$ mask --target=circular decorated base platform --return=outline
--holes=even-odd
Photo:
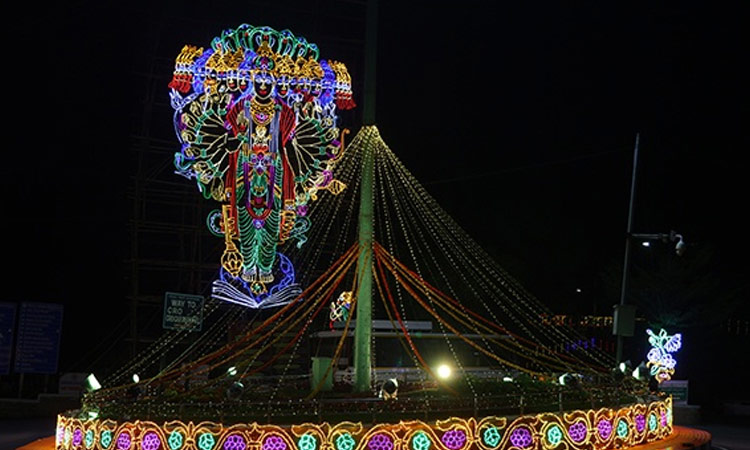
[[[55,444],[57,450],[181,450],[185,449],[212,450],[461,450],[540,449],[597,450],[633,447],[666,439],[673,434],[671,397],[661,401],[631,405],[617,409],[578,410],[559,413],[549,412],[512,418],[491,416],[480,418],[450,418],[433,422],[414,420],[365,425],[360,422],[310,423],[283,426],[270,424],[248,423],[224,424],[211,422],[187,423],[177,420],[160,423],[145,421],[83,420],[63,415],[58,416]]]

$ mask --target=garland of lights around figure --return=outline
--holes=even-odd
[[[318,47],[289,32],[244,25],[216,37],[208,50],[187,46],[180,53],[170,86],[175,128],[182,147],[173,160],[178,174],[194,180],[203,196],[220,204],[206,219],[209,230],[224,241],[220,272],[204,311],[207,326],[196,336],[180,330],[169,332],[84,397],[81,409],[58,416],[56,448],[62,450],[495,450],[605,450],[655,441],[672,434],[672,405],[670,397],[648,395],[645,383],[634,379],[618,380],[611,375],[612,357],[596,348],[566,345],[582,340],[573,328],[543,320],[551,313],[503,270],[446,213],[384,143],[375,125],[363,127],[345,148],[335,111],[353,107],[351,81],[344,64],[318,59]],[[342,369],[341,360],[352,361],[351,328],[362,304],[360,272],[372,271],[373,312],[391,326],[380,332],[396,338],[412,364],[388,368],[364,393],[353,389],[351,364]],[[357,198],[373,189],[373,245],[364,249],[358,244]],[[660,349],[659,371],[670,369],[663,355],[676,351],[674,338],[661,333],[651,343]],[[444,343],[445,359],[437,363],[424,347],[427,341]],[[372,184],[366,188],[360,176],[366,156],[374,159]],[[291,363],[300,357],[320,356],[315,373]],[[326,335],[334,340],[305,355],[305,344]],[[478,370],[460,359],[469,351],[487,361]],[[411,328],[417,322],[430,324],[429,332]],[[254,308],[252,321],[247,318],[247,307]]]
[[[308,206],[322,189],[338,195],[346,186],[332,176],[333,168],[342,153],[342,137],[337,126],[336,108],[348,109],[354,106],[347,69],[341,62],[318,60],[318,47],[287,31],[243,25],[214,38],[209,49],[185,46],[177,58],[174,76],[170,83],[175,129],[182,146],[174,161],[178,174],[195,181],[202,196],[219,201],[222,207],[209,215],[208,226],[214,234],[225,237],[225,249],[221,259],[222,271],[212,294],[217,298],[255,308],[266,308],[285,304],[300,293],[291,261],[277,249],[288,240],[303,246],[310,225]]]

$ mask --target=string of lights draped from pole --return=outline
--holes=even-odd
[[[57,448],[64,449],[97,448],[122,450],[197,447],[203,450],[243,450],[250,446],[271,450],[334,448],[338,450],[438,450],[556,448],[563,443],[570,449],[623,447],[659,439],[672,433],[671,400],[637,401],[642,382],[614,382],[609,371],[615,360],[595,347],[570,346],[583,337],[570,327],[549,323],[550,311],[506,272],[440,207],[385,143],[374,125],[365,126],[346,144],[337,123],[336,108],[353,108],[349,77],[342,63],[319,60],[317,46],[287,31],[244,25],[216,37],[208,50],[186,46],[177,58],[171,96],[181,148],[174,161],[177,173],[195,181],[202,195],[221,204],[206,220],[210,230],[224,240],[224,249],[205,313],[208,326],[194,339],[184,330],[172,330],[106,379],[103,387],[86,394],[81,411],[58,418]],[[418,374],[416,378],[378,380],[365,392],[354,392],[351,379],[335,377],[335,386],[325,386],[329,375],[340,375],[340,361],[352,361],[353,346],[349,344],[362,271],[372,274],[375,292],[372,315],[388,323],[410,363],[402,367]],[[364,191],[360,168],[373,157],[373,245],[365,250],[358,244],[358,202]],[[298,358],[323,357],[326,362],[317,374],[293,364]],[[427,336],[444,342],[439,368],[425,343]],[[335,332],[334,346],[309,348],[322,332]],[[410,327],[419,321],[437,325],[439,332],[422,334]],[[478,355],[489,378],[476,371],[466,355]],[[559,382],[571,374],[578,385]],[[144,376],[127,378],[137,370]]]

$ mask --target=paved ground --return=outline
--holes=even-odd
[[[717,450],[750,450],[750,425],[744,424],[709,423],[705,424],[691,425],[691,427],[708,431],[712,434],[712,447]]]
[[[18,447],[25,445],[37,439],[53,435],[55,433],[56,417],[36,419],[0,419],[0,450],[14,450]]]

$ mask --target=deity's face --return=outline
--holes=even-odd
[[[239,86],[238,73],[235,71],[228,71],[226,78],[227,82],[226,80],[227,87],[230,92],[233,92],[237,90]]]
[[[302,78],[299,80],[299,84],[302,91],[306,92],[310,92],[311,88],[310,81],[308,78]]]
[[[317,79],[315,79],[310,82],[310,86],[311,94],[315,96],[319,96],[321,92],[321,81]]]
[[[274,80],[272,75],[267,72],[257,72],[253,80],[255,95],[259,99],[266,99],[270,97],[272,93]]]
[[[206,78],[204,84],[208,91],[209,90],[213,90],[216,85],[217,85],[218,81],[218,75],[216,71],[212,69],[207,73]]]
[[[239,74],[239,88],[241,91],[245,91],[249,85],[248,82],[250,75],[248,71],[246,70],[241,70]]]
[[[288,95],[290,87],[290,80],[285,74],[279,77],[276,83],[276,93],[279,97],[284,98]]]

